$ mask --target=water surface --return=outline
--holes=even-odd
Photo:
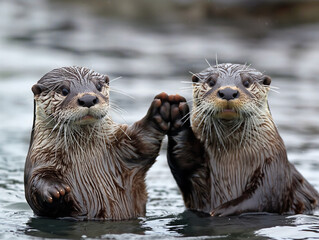
[[[162,24],[132,23],[96,16],[82,7],[64,5],[48,1],[20,1],[2,0],[0,4],[0,189],[0,239],[40,239],[44,238],[65,239],[158,239],[162,238],[171,239],[182,237],[193,239],[261,239],[265,238],[280,239],[310,239],[319,238],[319,213],[312,216],[302,215],[287,216],[252,214],[232,217],[212,218],[197,215],[185,210],[181,195],[166,163],[166,138],[159,157],[147,176],[149,198],[146,217],[135,220],[119,222],[80,222],[39,218],[34,216],[24,198],[23,179],[24,162],[28,147],[33,114],[33,104],[31,86],[44,74],[54,68],[71,65],[85,66],[109,75],[111,79],[123,77],[110,83],[114,91],[111,95],[112,101],[125,110],[121,116],[113,112],[113,117],[116,121],[130,124],[142,118],[146,112],[153,97],[163,91],[172,94],[179,93],[191,101],[191,93],[184,81],[190,81],[190,72],[200,71],[208,66],[205,59],[214,64],[217,53],[219,62],[251,63],[255,67],[273,77],[272,85],[277,86],[280,93],[271,92],[269,98],[272,113],[288,150],[289,159],[295,164],[297,168],[318,190],[319,186],[319,83],[318,79],[319,69],[317,65],[319,58],[319,24],[300,25],[277,29],[267,27],[260,32],[223,23],[188,25],[179,23],[171,24]],[[117,93],[116,89],[124,91],[134,98]]]

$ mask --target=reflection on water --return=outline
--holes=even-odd
[[[186,211],[175,216],[169,215],[162,218],[158,217],[152,219],[159,222],[162,220],[168,220],[165,226],[170,236],[199,237],[205,237],[214,236],[214,239],[219,238],[227,239],[240,238],[251,238],[255,236],[255,231],[265,227],[265,233],[267,228],[279,227],[283,226],[287,228],[293,228],[294,224],[294,220],[283,216],[264,214],[249,214],[225,218],[211,218],[207,215],[196,214],[190,211]],[[145,221],[152,221],[151,218],[137,220],[116,222],[78,222],[70,220],[58,220],[42,218],[30,218],[24,231],[26,235],[38,237],[59,238],[72,239],[77,238],[93,238],[101,236],[109,236],[121,234],[129,234],[133,238],[140,238],[144,236],[155,235],[152,237],[160,237],[160,234],[156,235],[151,227],[146,227]],[[265,235],[261,231],[260,235]]]
[[[139,220],[124,221],[118,222],[102,222],[97,221],[85,222],[78,222],[70,220],[61,220],[38,218],[31,218],[27,223],[27,227],[24,229],[25,233],[30,236],[46,238],[46,237],[51,238],[80,239],[78,238],[93,238],[105,235],[120,234],[144,234],[145,230],[141,224]]]
[[[24,197],[23,176],[24,161],[28,148],[32,119],[33,105],[31,87],[42,75],[56,67],[75,65],[85,66],[109,75],[112,80],[122,75],[121,79],[111,82],[111,88],[127,92],[134,100],[115,91],[111,93],[111,100],[125,110],[121,116],[113,113],[115,121],[131,123],[143,117],[153,97],[164,90],[170,94],[178,93],[191,100],[190,84],[185,84],[181,81],[191,81],[189,71],[196,72],[208,67],[205,58],[214,64],[217,53],[219,62],[251,63],[255,67],[273,77],[272,85],[279,87],[280,94],[271,91],[269,99],[272,112],[276,123],[288,149],[289,158],[312,184],[319,190],[319,97],[318,64],[319,58],[319,24],[298,25],[282,28],[273,28],[258,19],[254,27],[236,25],[215,21],[195,23],[188,19],[186,24],[174,22],[170,24],[120,21],[91,13],[84,5],[71,5],[61,1],[36,0],[32,1],[2,0],[0,4],[0,192],[0,239],[38,239],[47,238],[64,239],[97,238],[126,239],[170,239],[184,237],[191,239],[239,239],[248,238],[255,239],[272,238],[276,239],[291,238],[299,239],[310,238],[317,238],[319,219],[318,215],[311,216],[245,215],[227,218],[213,218],[197,215],[184,209],[182,198],[166,162],[166,142],[164,144],[158,160],[148,173],[147,182],[149,196],[146,217],[137,220],[118,222],[81,222],[35,218]]]
[[[238,216],[215,218],[200,216],[197,215],[192,212],[187,211],[180,215],[178,219],[174,220],[167,225],[171,230],[179,233],[183,236],[215,236],[219,238],[230,239],[238,238],[242,239],[247,238],[251,238],[255,237],[255,231],[260,229],[265,228],[284,225],[289,227],[292,223],[292,221],[283,216],[266,214],[258,213],[260,214],[245,214]]]

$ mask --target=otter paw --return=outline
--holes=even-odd
[[[160,130],[165,132],[168,131],[169,127],[170,107],[170,105],[168,101],[168,95],[163,92],[157,95],[156,95],[151,105],[147,115],[148,115],[148,119],[152,120]]]
[[[189,127],[190,126],[189,113],[189,107],[187,103],[185,98],[177,94],[175,95],[170,95],[169,97],[169,101],[171,105],[170,124],[170,131],[175,131],[185,129]]]
[[[52,204],[55,202],[60,202],[65,195],[71,191],[70,187],[67,185],[63,183],[54,181],[55,180],[41,180],[37,185],[38,201],[47,204]]]
[[[229,207],[220,206],[213,210],[210,214],[212,216],[219,217],[223,217],[233,215],[237,215],[241,213],[241,211],[235,206],[227,206]]]

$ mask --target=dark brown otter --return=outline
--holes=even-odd
[[[25,195],[30,206],[37,215],[51,217],[71,217],[79,219],[98,219],[119,220],[135,218],[145,215],[147,196],[145,181],[146,172],[154,162],[159,152],[162,140],[168,129],[168,125],[170,106],[167,95],[163,93],[156,96],[144,118],[130,126],[114,123],[109,116],[109,78],[86,68],[78,67],[66,67],[53,70],[42,77],[32,88],[34,95],[34,120],[29,150],[25,166]]]
[[[274,123],[270,112],[267,99],[271,81],[269,77],[252,68],[243,65],[231,64],[221,64],[209,68],[193,76],[193,108],[191,113],[192,127],[189,120],[183,121],[190,112],[184,98],[176,96],[170,100],[176,104],[171,105],[171,126],[169,131],[168,154],[168,162],[175,179],[182,193],[186,207],[190,209],[209,213],[213,216],[235,215],[245,212],[267,212],[283,214],[302,213],[310,213],[318,207],[319,193],[303,177],[287,159],[286,149]]]

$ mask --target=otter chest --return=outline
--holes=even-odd
[[[212,208],[215,208],[224,203],[237,198],[241,196],[255,171],[260,165],[259,158],[256,158],[257,155],[243,151],[238,151],[234,152],[224,153],[209,152],[209,161],[208,166],[210,169],[210,176],[212,184],[211,187],[211,200]]]
[[[86,153],[82,152],[82,155],[76,159],[72,159],[73,164],[67,178],[72,191],[72,195],[81,215],[86,216],[90,219],[127,219],[138,216],[143,214],[143,210],[137,208],[137,200],[144,204],[143,200],[135,197],[135,189],[133,185],[138,174],[138,169],[128,169],[121,160],[110,154],[103,153],[105,154],[91,152],[87,151]],[[145,184],[143,183],[140,186],[142,189]]]

